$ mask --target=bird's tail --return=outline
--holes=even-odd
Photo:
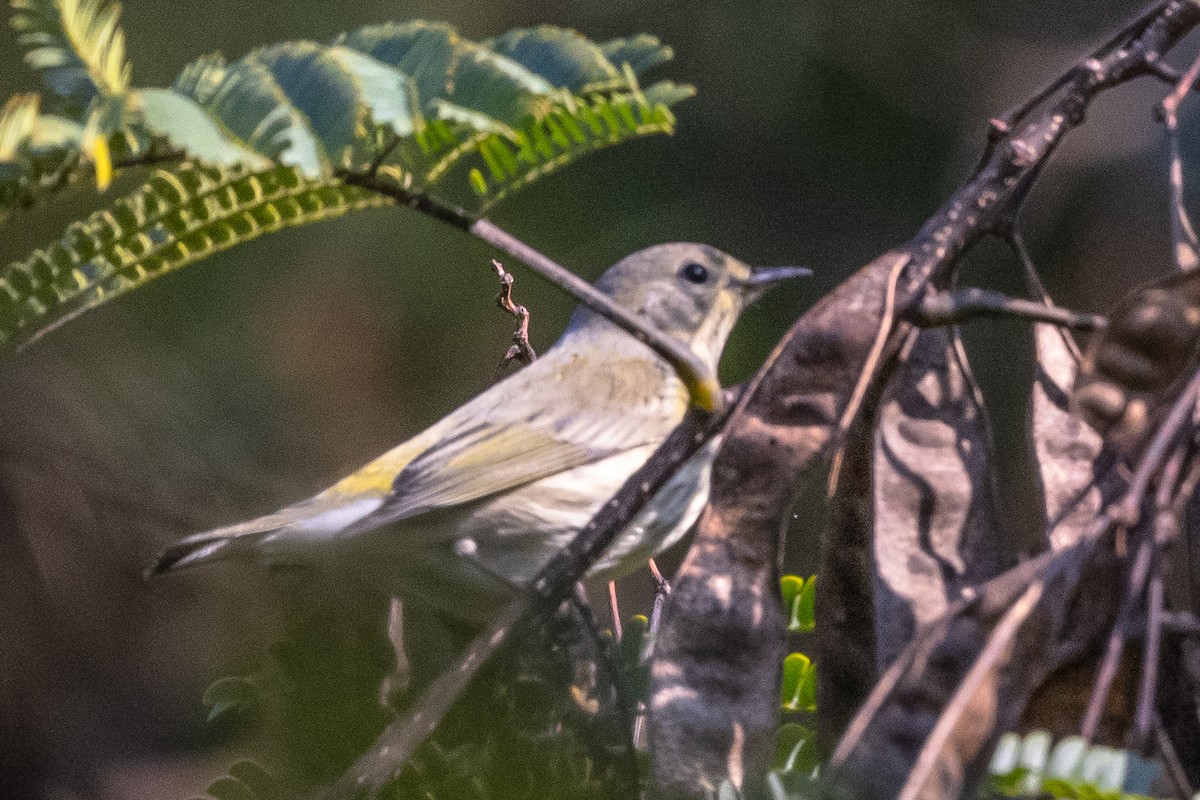
[[[278,531],[285,523],[275,515],[269,515],[261,518],[188,536],[171,545],[160,553],[153,564],[143,573],[146,578],[212,561],[221,560],[256,551],[263,538]]]

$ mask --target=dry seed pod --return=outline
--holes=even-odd
[[[1200,271],[1170,275],[1133,293],[1111,315],[1108,328],[1095,337],[1086,351],[1072,398],[1072,408],[1120,450],[1130,452],[1140,443],[1154,411],[1177,383],[1193,357],[1200,334]]]

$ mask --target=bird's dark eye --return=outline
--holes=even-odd
[[[687,262],[681,269],[679,274],[686,280],[695,284],[702,284],[706,282],[709,276],[709,272],[704,266],[696,262]]]

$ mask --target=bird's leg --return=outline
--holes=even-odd
[[[623,635],[618,599],[615,581],[609,581],[607,585],[609,602],[612,621],[614,638],[617,643],[621,642]]]
[[[671,594],[671,586],[669,582],[662,574],[652,557],[648,562],[648,566],[656,583],[655,596],[650,619],[649,628],[648,648],[652,645],[658,630],[662,612],[666,599]],[[644,656],[648,659],[648,651]]]
[[[670,583],[662,574],[653,558],[648,560],[648,566],[656,583],[655,594],[645,646],[641,656],[643,663],[648,663],[651,656],[663,609],[667,597],[671,591]],[[640,751],[648,751],[648,742],[645,729],[645,703],[639,701],[637,714],[634,721],[633,740],[635,748]]]

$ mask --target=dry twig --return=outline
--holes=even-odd
[[[530,313],[525,306],[516,304],[512,297],[513,275],[507,272],[499,260],[493,258],[490,263],[497,273],[500,283],[500,291],[496,298],[497,304],[500,308],[518,319],[518,326],[512,337],[512,344],[506,351],[498,367],[498,371],[502,373],[512,361],[517,360],[525,364],[531,363],[538,357],[529,341],[529,331]]]

